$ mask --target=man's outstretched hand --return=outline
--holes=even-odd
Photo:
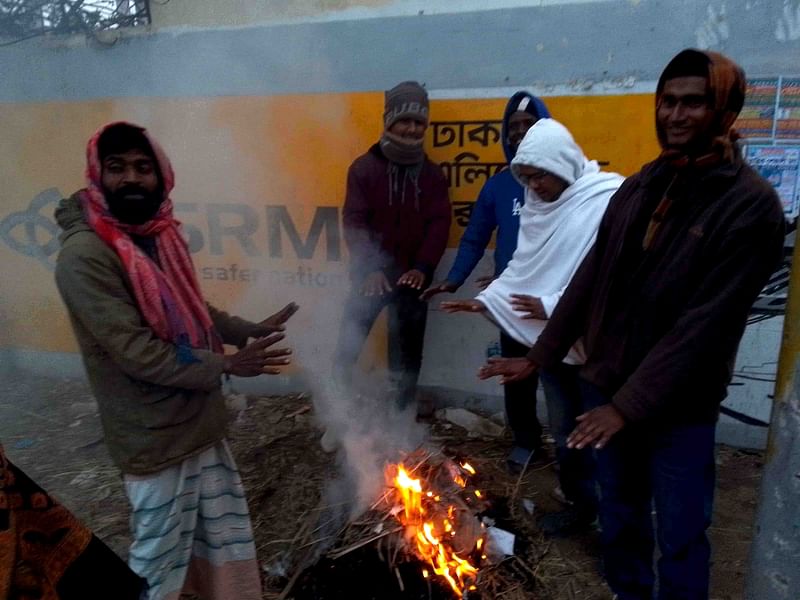
[[[523,294],[511,294],[511,306],[513,310],[525,313],[521,318],[524,319],[531,319],[546,320],[548,317],[540,298]]]
[[[567,443],[568,448],[582,449],[593,444],[595,449],[602,449],[616,433],[624,427],[626,423],[622,413],[612,404],[607,404],[591,410],[577,417],[578,425],[568,438]]]
[[[428,301],[434,296],[441,293],[451,293],[455,292],[458,286],[450,281],[445,280],[432,285],[422,292],[420,299],[424,301]]]
[[[263,374],[279,374],[282,368],[290,363],[291,350],[287,348],[267,349],[286,338],[283,334],[278,333],[257,340],[233,354],[224,356],[223,373],[244,377],[253,377]]]
[[[379,270],[367,275],[359,289],[359,294],[363,296],[380,296],[392,292],[392,287],[383,271]]]
[[[406,286],[414,289],[421,290],[425,282],[425,275],[419,269],[411,269],[400,276],[396,284],[398,286]]]
[[[485,311],[486,309],[485,305],[481,302],[477,300],[472,299],[470,300],[463,300],[445,301],[440,304],[440,308],[446,313],[469,312],[477,313]]]
[[[483,276],[476,278],[475,282],[477,286],[480,290],[484,290],[489,287],[489,286],[497,277],[490,275],[488,276]]]
[[[537,369],[537,365],[525,357],[506,358],[500,357],[489,358],[486,364],[478,370],[478,377],[483,380],[495,377],[500,377],[500,384],[506,384],[528,379]]]
[[[284,324],[299,310],[299,305],[292,301],[279,311],[258,323],[258,327],[254,332],[253,337],[264,337],[277,332],[281,332],[285,330]]]

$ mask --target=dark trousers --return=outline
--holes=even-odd
[[[557,462],[559,467],[559,483],[566,498],[580,511],[590,515],[596,515],[598,502],[594,472],[594,457],[590,447],[580,450],[567,448],[567,438],[577,425],[576,417],[584,412],[579,375],[580,365],[561,364],[553,368],[540,370],[540,378],[546,399],[550,432],[555,441]]]
[[[541,445],[541,438],[542,428],[536,413],[536,394],[539,375],[535,374],[522,381],[504,385],[504,394],[506,415],[509,427],[512,431],[515,445],[530,450],[538,449]],[[531,349],[501,332],[500,340],[501,356],[509,358],[525,357]]]
[[[352,370],[359,357],[364,343],[376,319],[385,306],[388,310],[388,363],[393,390],[399,407],[403,408],[415,402],[417,384],[421,367],[425,328],[427,319],[427,303],[419,299],[420,291],[405,287],[398,287],[390,293],[379,296],[363,296],[355,293],[351,294],[346,303],[335,356],[335,375],[346,385],[352,385]]]
[[[658,600],[704,600],[708,598],[710,546],[706,533],[711,521],[715,471],[715,424],[655,424],[649,425],[631,425],[617,433],[603,450],[596,451],[597,477],[600,489],[600,513],[606,579],[620,600],[649,600],[653,598],[654,576],[652,567],[655,538],[651,511],[655,504],[658,542],[661,556],[658,562]],[[582,393],[587,410],[610,402],[595,386],[582,380]]]

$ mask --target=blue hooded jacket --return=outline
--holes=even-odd
[[[447,277],[447,281],[460,287],[468,277],[482,257],[494,231],[497,227],[495,258],[495,276],[499,275],[505,268],[516,249],[520,210],[524,201],[523,187],[514,179],[511,170],[507,168],[488,179],[484,185],[473,207],[468,225],[461,239],[455,261]],[[511,115],[519,110],[522,102],[528,98],[526,106],[522,109],[538,119],[550,117],[548,109],[540,99],[522,90],[514,94],[509,101],[504,112],[502,124],[502,143],[507,162],[512,161],[513,153],[508,144],[508,122]]]

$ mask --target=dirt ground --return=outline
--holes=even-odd
[[[120,477],[108,458],[93,400],[84,381],[41,378],[1,379],[0,414],[0,439],[10,459],[76,514],[115,551],[125,558],[129,542],[127,505]],[[313,427],[310,399],[302,396],[249,398],[249,406],[233,424],[230,438],[246,487],[255,531],[258,554],[268,584],[264,598],[278,598],[287,581],[281,574],[295,551],[297,532],[307,520],[314,518],[324,484],[336,473],[333,458],[320,449],[318,431]],[[711,529],[713,556],[711,597],[716,600],[739,600],[742,596],[763,457],[720,446],[714,523]],[[531,545],[536,559],[536,583],[527,597],[539,599],[607,599],[611,596],[598,573],[599,549],[596,533],[577,538],[548,540],[538,534],[532,516],[518,526]],[[510,441],[469,439],[459,427],[436,423],[430,425],[433,442],[471,458],[487,491],[500,497],[533,500],[537,514],[558,509],[558,502],[550,495],[556,484],[552,463],[534,464],[520,482],[505,471],[504,460]]]

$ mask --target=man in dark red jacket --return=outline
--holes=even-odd
[[[714,436],[719,407],[726,394],[736,353],[751,306],[782,257],[784,228],[782,208],[772,187],[742,160],[732,126],[744,103],[745,77],[740,67],[719,53],[684,50],[671,61],[660,78],[656,93],[656,123],[663,154],[625,182],[610,202],[593,248],[566,290],[543,333],[526,358],[494,360],[480,371],[483,377],[500,375],[505,383],[559,362],[574,342],[582,336],[588,358],[580,373],[585,411],[567,442],[571,447],[596,449],[606,579],[620,600],[652,600],[654,589],[652,503],[657,513],[659,600],[702,600],[708,598],[710,546],[705,532],[711,521],[714,481]]]
[[[388,307],[389,368],[398,406],[402,408],[415,402],[416,387],[421,365],[427,306],[420,298],[421,291],[430,285],[433,274],[446,246],[451,218],[447,182],[439,166],[428,159],[423,150],[424,135],[429,123],[428,93],[417,82],[403,82],[385,93],[384,131],[379,142],[352,163],[348,172],[346,197],[343,212],[344,237],[350,253],[352,292],[346,304],[336,355],[336,373],[345,384],[351,384],[353,367],[374,321],[384,307]]]

